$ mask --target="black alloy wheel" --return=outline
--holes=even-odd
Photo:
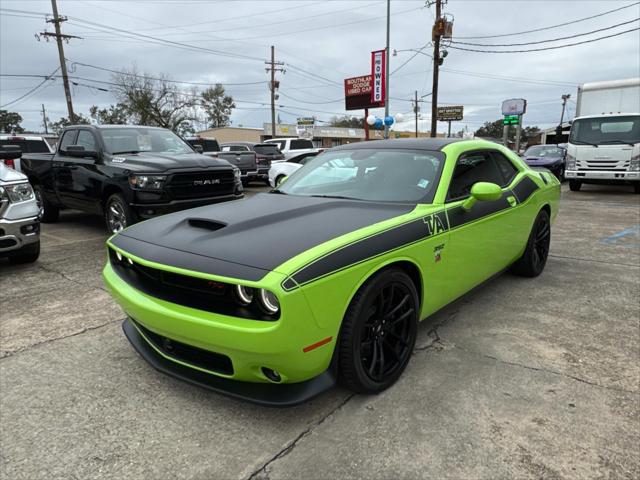
[[[544,269],[548,258],[551,235],[551,224],[549,215],[546,210],[541,210],[538,214],[529,237],[525,251],[520,259],[515,262],[512,267],[512,272],[520,276],[531,277],[537,277]]]
[[[382,272],[371,279],[354,298],[345,317],[340,340],[340,374],[342,382],[351,390],[361,393],[376,393],[389,387],[397,380],[406,367],[412,354],[416,339],[419,308],[417,293],[412,281],[404,271],[397,269],[391,269]]]

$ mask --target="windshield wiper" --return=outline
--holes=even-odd
[[[591,142],[590,142],[579,140],[574,140],[570,142],[576,144],[587,144],[593,146],[597,148],[598,146],[599,145]]]
[[[635,146],[635,143],[621,140],[607,140],[600,143],[601,145],[606,144],[624,144],[632,146],[632,147]]]
[[[286,193],[278,189],[274,189],[269,192],[269,193],[285,195],[287,195]]]
[[[309,195],[312,197],[319,198],[323,198],[342,199],[346,199],[357,200],[357,198],[344,196],[332,195],[322,195],[319,194],[315,195]]]
[[[125,151],[113,152],[112,155],[125,154],[137,154],[141,152],[134,150],[130,150],[132,151]]]

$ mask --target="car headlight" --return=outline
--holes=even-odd
[[[267,314],[272,315],[277,314],[280,308],[278,299],[274,293],[268,290],[260,289],[259,294],[260,306]]]
[[[239,168],[234,168],[233,172],[234,174],[234,179],[236,183],[240,182],[241,180],[241,172]]]
[[[629,165],[628,170],[633,171],[640,171],[640,154],[639,154],[632,157]]]
[[[133,175],[129,177],[129,182],[132,187],[140,189],[151,190],[161,190],[166,180],[166,175]]]
[[[575,170],[576,166],[576,158],[573,156],[567,153],[566,156],[566,170]]]
[[[34,191],[29,183],[25,182],[26,183],[22,183],[11,185],[7,185],[3,187],[0,187],[0,198],[4,197],[8,197],[10,201],[15,203],[22,202],[30,200],[34,198]]]
[[[234,289],[235,298],[237,302],[244,306],[246,306],[252,303],[254,296],[254,290],[253,288],[240,285],[236,285]]]

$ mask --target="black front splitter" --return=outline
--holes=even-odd
[[[221,377],[184,366],[168,359],[161,355],[146,341],[135,327],[128,317],[123,323],[123,331],[135,350],[153,367],[160,372],[181,380],[215,392],[260,405],[271,407],[287,407],[294,406],[307,401],[333,387],[336,382],[334,375],[328,370],[318,376],[304,382],[285,384],[254,383],[237,381]]]

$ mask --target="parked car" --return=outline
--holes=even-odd
[[[269,185],[275,188],[288,176],[300,168],[312,158],[319,154],[316,152],[309,152],[296,155],[290,158],[285,161],[272,164],[271,168],[269,171]]]
[[[0,148],[7,146],[18,146],[18,150],[13,149],[9,151],[15,152],[19,151],[22,153],[53,153],[55,149],[55,145],[57,137],[53,136],[31,135],[0,135]],[[21,170],[21,160],[19,156],[12,158],[8,154],[7,158],[0,160],[8,166],[20,172]]]
[[[39,235],[40,229],[39,210],[33,190],[26,176],[0,162],[0,258],[7,257],[11,263],[27,263],[34,262],[38,259],[40,252],[40,240]],[[20,149],[16,147],[15,149],[0,149],[0,160],[6,160],[12,155],[21,155]]]
[[[282,161],[286,158],[284,156],[277,146],[265,143],[241,142],[230,142],[221,144],[221,148],[223,152],[243,152],[250,151],[256,153],[257,169],[257,173],[254,179],[259,179],[269,184],[268,174],[272,163]]]
[[[530,278],[543,272],[549,251],[551,224],[558,212],[561,184],[551,173],[532,170],[510,150],[492,142],[435,138],[364,142],[338,147],[314,158],[273,192],[259,194],[244,201],[198,208],[135,225],[108,240],[108,261],[102,274],[106,285],[128,316],[123,330],[135,349],[158,370],[191,383],[267,405],[292,405],[306,400],[331,387],[338,377],[348,389],[361,393],[377,393],[391,386],[407,366],[416,342],[417,323],[505,269]]]
[[[551,171],[560,181],[564,180],[565,165],[566,159],[566,148],[564,148],[559,145],[534,145],[527,149],[522,156],[525,162],[532,167],[544,167]]]
[[[237,199],[243,196],[239,170],[225,160],[213,158],[196,153],[191,147],[171,131],[159,128],[142,126],[102,125],[98,126],[80,125],[68,127],[63,131],[57,150],[54,154],[29,154],[22,157],[23,169],[34,187],[44,222],[56,222],[61,208],[71,208],[103,215],[109,232],[117,232],[140,220],[197,206]]]
[[[264,143],[269,143],[278,145],[279,150],[284,154],[285,158],[291,157],[299,154],[312,152],[319,153],[325,149],[314,147],[313,143],[311,140],[294,137],[289,137],[287,138],[278,138],[265,140]]]

